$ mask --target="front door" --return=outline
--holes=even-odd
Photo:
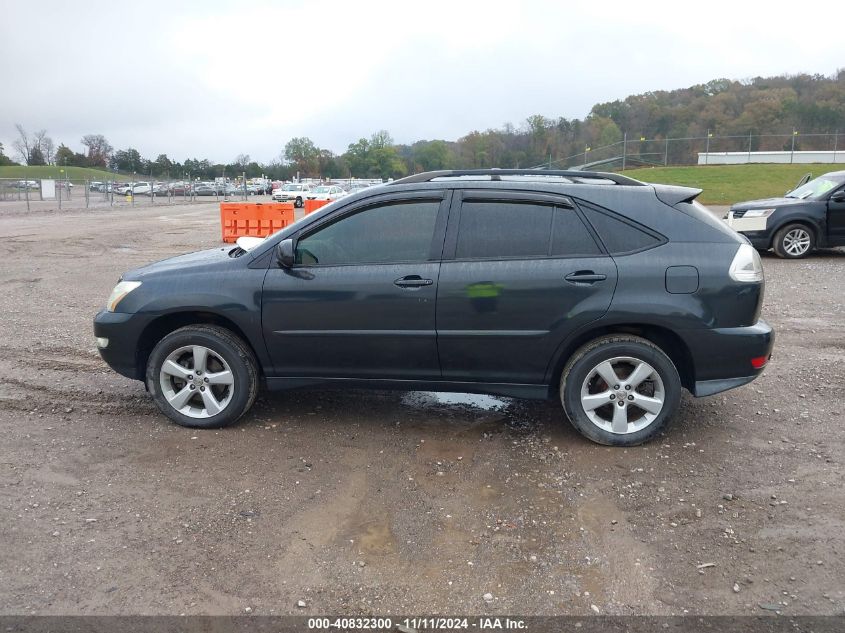
[[[289,270],[272,265],[265,279],[263,294],[263,328],[276,376],[370,378],[435,379],[440,377],[435,328],[435,300],[447,209],[442,192],[434,192],[409,199],[407,194],[400,200],[383,199],[379,202],[361,203],[350,210],[326,218],[315,227],[305,227],[295,242],[296,264]]]
[[[576,329],[604,314],[609,307],[617,279],[617,271],[613,259],[603,253],[577,212],[567,200],[538,196],[470,191],[455,195],[439,282],[437,304],[437,323],[440,359],[444,380],[536,384],[544,382],[549,361],[563,340]]]
[[[833,194],[828,200],[828,213],[827,217],[828,233],[828,241],[831,246],[841,246],[845,245],[845,200],[839,199],[845,192],[845,187],[841,187],[838,191]],[[837,197],[837,200],[832,199]]]

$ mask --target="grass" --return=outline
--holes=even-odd
[[[774,164],[751,164],[747,165],[727,165],[643,168],[632,170],[625,170],[624,174],[645,182],[688,186],[704,189],[698,200],[704,204],[727,205],[742,201],[781,196],[788,190],[793,188],[804,174],[811,173],[815,177],[831,171],[842,171],[845,167],[841,164],[791,164],[786,165]]]
[[[36,166],[0,166],[0,178],[28,179],[32,180],[43,179],[65,179],[74,180],[107,181],[112,179],[121,181],[126,180],[131,180],[131,177],[98,169],[82,167]],[[66,173],[60,173],[59,169],[66,169]]]

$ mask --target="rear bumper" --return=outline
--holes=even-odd
[[[764,367],[756,368],[752,363],[752,359],[770,358],[774,342],[774,331],[762,318],[753,326],[734,328],[719,328],[679,332],[690,352],[695,370],[695,381],[693,391],[694,396],[707,396],[747,384],[757,378],[763,372]]]

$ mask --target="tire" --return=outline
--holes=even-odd
[[[234,423],[252,406],[257,394],[259,379],[257,364],[249,347],[229,330],[213,325],[194,325],[178,329],[161,339],[153,350],[147,362],[146,373],[147,386],[158,408],[168,417],[179,425],[192,428],[219,428]],[[203,369],[195,374],[197,361],[203,364]]]
[[[301,197],[297,197],[295,200],[294,205],[297,208],[301,208],[303,205],[303,201]]]
[[[635,446],[650,440],[661,431],[672,418],[679,407],[682,385],[677,369],[669,357],[658,347],[649,341],[636,336],[619,334],[600,337],[582,347],[572,355],[563,370],[560,383],[560,397],[566,414],[573,426],[585,437],[599,444],[613,446]],[[632,377],[640,382],[629,385],[627,380]],[[617,406],[620,399],[626,404]],[[613,373],[607,374],[608,366]]]
[[[779,230],[776,234],[773,241],[773,250],[779,257],[789,259],[797,259],[805,257],[815,249],[815,236],[813,230],[804,224],[794,223],[787,225]]]

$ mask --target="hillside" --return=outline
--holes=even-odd
[[[788,165],[760,164],[742,165],[671,167],[663,167],[626,170],[624,174],[645,182],[679,185],[701,188],[703,192],[699,198],[702,203],[714,205],[726,205],[742,201],[778,196],[782,196],[787,190],[792,189],[804,174],[810,173],[815,177],[827,172],[845,170],[845,165],[818,164]]]
[[[65,179],[65,174],[59,172],[60,169],[67,169],[67,179],[74,180],[107,181],[111,180],[126,181],[131,179],[130,177],[98,169],[69,166],[65,168],[57,166],[24,166],[15,165],[11,166],[0,166],[0,178],[29,179],[33,180],[54,178],[55,179]]]

